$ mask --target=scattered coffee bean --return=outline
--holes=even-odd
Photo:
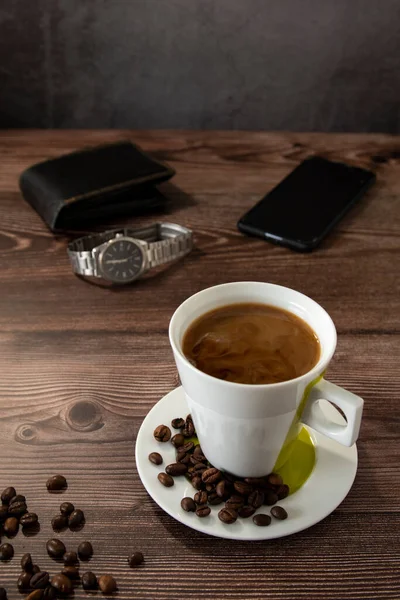
[[[33,575],[41,571],[40,567],[37,565],[33,565],[32,569],[32,573]]]
[[[236,511],[237,511],[244,506],[245,502],[243,497],[239,495],[235,494],[234,494],[227,500],[225,504],[227,508],[231,508]]]
[[[155,429],[153,434],[155,439],[160,442],[166,442],[170,440],[171,436],[171,431],[168,426],[162,425],[160,425]]]
[[[268,514],[259,514],[253,516],[253,521],[255,525],[260,526],[269,526],[271,522],[271,518]]]
[[[247,483],[248,483],[253,486],[258,487],[262,487],[264,486],[266,482],[266,478],[247,477],[243,480]]]
[[[156,465],[161,465],[163,461],[162,455],[157,452],[151,452],[148,457],[149,461]]]
[[[175,429],[180,429],[184,427],[185,423],[184,419],[180,418],[176,418],[171,421],[171,426]]]
[[[184,497],[181,501],[181,508],[187,512],[195,512],[196,508],[196,505],[193,499],[189,497]]]
[[[94,573],[92,572],[86,572],[82,575],[81,580],[83,589],[88,590],[93,590],[97,589],[98,584],[97,579]]]
[[[208,504],[212,505],[210,506],[215,506],[220,504],[223,502],[222,498],[221,498],[217,495],[215,491],[213,491],[208,494]]]
[[[142,553],[140,552],[135,552],[135,553],[131,555],[128,559],[129,566],[131,567],[135,567],[143,563],[144,559],[144,557]]]
[[[7,543],[0,545],[0,560],[3,561],[7,561],[12,559],[14,555],[14,549],[12,545],[8,543]]]
[[[21,561],[21,566],[23,570],[23,571],[30,572],[32,571],[33,565],[31,555],[30,553],[26,553],[22,556]]]
[[[171,439],[171,441],[172,445],[176,448],[178,448],[184,445],[185,441],[185,439],[183,435],[181,434],[175,434]]]
[[[57,596],[57,592],[56,592],[55,588],[50,585],[44,590],[42,600],[55,600]]]
[[[74,565],[78,560],[78,556],[76,552],[74,551],[68,551],[64,553],[63,557],[63,561],[65,565]]]
[[[33,589],[42,589],[46,588],[49,582],[49,575],[47,572],[43,571],[32,576],[31,580],[30,581],[30,587]]]
[[[205,505],[198,505],[195,512],[196,512],[196,515],[201,518],[207,517],[211,512],[211,510],[209,506]]]
[[[16,491],[14,487],[9,487],[5,489],[4,489],[1,495],[1,502],[6,505],[10,504],[10,500],[16,496]]]
[[[225,507],[220,510],[218,514],[218,517],[223,523],[228,524],[233,524],[237,519],[238,514],[234,509]]]
[[[56,538],[55,538],[48,540],[46,544],[46,548],[49,556],[53,558],[60,558],[65,554],[66,550],[64,543],[60,540]]]
[[[187,470],[187,466],[185,464],[181,463],[172,463],[165,468],[166,473],[173,476],[180,476],[186,474]]]
[[[36,513],[30,512],[26,512],[26,513],[22,515],[20,519],[20,523],[22,527],[27,529],[36,526],[38,522],[38,516]]]
[[[42,600],[43,598],[44,591],[41,589],[37,589],[33,591],[26,597],[26,599],[24,600]]]
[[[31,572],[23,571],[20,575],[17,582],[17,586],[19,591],[21,592],[26,591],[31,589],[30,582],[32,578],[32,574]]]
[[[253,507],[255,506],[248,505],[244,505],[238,512],[238,515],[242,518],[248,518],[254,514],[256,510],[257,509]]]
[[[71,593],[73,589],[72,581],[66,576],[60,573],[56,575],[51,579],[51,584],[56,590],[59,594],[67,595]]]
[[[117,585],[115,579],[110,575],[103,575],[99,577],[98,582],[99,587],[102,592],[102,593],[106,595],[111,594],[117,589]]]
[[[197,443],[194,447],[193,454],[198,455],[198,454],[203,455],[202,449],[200,445],[198,444]]]
[[[200,490],[204,488],[204,484],[201,477],[199,476],[194,476],[191,481],[192,484],[195,489]]]
[[[19,516],[27,512],[27,506],[25,502],[21,501],[17,501],[9,504],[8,509],[8,514],[12,516]]]
[[[264,504],[268,506],[271,506],[277,503],[278,501],[278,497],[276,493],[272,491],[268,490],[267,489],[264,493]]]
[[[7,517],[8,515],[8,505],[0,505],[0,522],[4,521]]]
[[[179,447],[179,452],[184,452],[189,453],[187,452],[192,452],[194,448],[194,443],[191,441],[187,442],[183,445],[184,446]]]
[[[61,573],[67,577],[71,580],[76,580],[80,578],[79,570],[76,566],[68,565],[69,566],[64,566],[61,572]]]
[[[289,495],[290,489],[289,491],[289,486],[285,484],[284,484],[280,486],[279,487],[276,493],[277,493],[278,499],[281,500],[285,498]]]
[[[85,521],[85,517],[83,511],[80,509],[75,509],[69,516],[68,523],[69,527],[73,529],[73,528],[77,528],[83,525]]]
[[[257,509],[263,505],[265,497],[264,498],[264,493],[258,490],[254,490],[248,497],[248,504],[252,506]]]
[[[80,559],[83,560],[89,560],[93,554],[93,549],[92,544],[88,541],[84,541],[79,544],[78,549],[78,554]]]
[[[4,533],[8,536],[14,536],[17,534],[19,527],[19,522],[17,518],[15,517],[10,517],[5,520],[3,527]]]
[[[20,494],[16,494],[13,498],[12,497],[9,503],[10,505],[17,502],[21,502],[26,503],[26,498],[25,496]]]
[[[47,488],[49,492],[58,491],[60,491],[66,488],[67,488],[67,481],[65,477],[61,475],[54,475],[47,480],[46,485]]]
[[[64,502],[60,504],[60,513],[64,515],[68,515],[72,513],[75,509],[74,505],[72,503],[68,502]]]
[[[193,465],[193,474],[196,475],[202,476],[202,475],[206,469],[207,471],[207,467],[205,464],[201,463],[198,463]],[[210,483],[209,485],[213,486],[215,485]]]
[[[216,488],[215,484],[206,484],[205,489],[208,493],[213,492],[215,492]]]
[[[190,438],[194,436],[195,432],[195,430],[194,425],[190,417],[190,419],[186,419],[185,425],[182,429],[182,435],[186,438]]]
[[[189,453],[183,452],[179,452],[178,450],[177,457],[177,462],[180,462],[187,465],[190,463],[190,459],[191,455]]]
[[[68,521],[69,523],[68,516],[65,514],[59,514],[54,517],[51,521],[51,525],[54,531],[60,531],[64,529],[68,526]]]
[[[174,485],[174,481],[172,477],[168,474],[164,472],[162,472],[158,474],[158,480],[166,487],[171,487]]]
[[[230,495],[230,488],[229,484],[226,480],[222,480],[216,484],[216,492],[221,499],[226,500]]]
[[[190,457],[190,462],[192,465],[203,464],[204,466],[205,469],[206,467],[206,457],[200,454],[195,455],[194,452]]]
[[[274,506],[270,511],[272,515],[273,516],[277,519],[280,520],[284,520],[287,518],[288,514],[286,510],[283,507],[279,506]]]
[[[272,473],[268,475],[267,480],[270,485],[279,486],[283,484],[283,480],[281,476],[280,475],[275,473]]]
[[[7,593],[5,588],[1,587],[0,588],[0,600],[7,600]]]
[[[237,493],[243,495],[243,496],[247,496],[253,491],[253,487],[249,484],[243,481],[235,481],[234,484],[234,488]]]
[[[206,504],[208,499],[207,494],[205,491],[199,490],[194,496],[194,502],[199,505]]]
[[[214,483],[218,482],[221,478],[221,472],[216,468],[212,467],[203,472],[202,477],[202,481],[205,483]]]

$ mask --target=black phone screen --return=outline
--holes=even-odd
[[[270,192],[239,221],[238,227],[242,232],[260,237],[299,250],[314,249],[333,226],[357,200],[375,180],[375,175],[370,171],[317,157],[313,157],[304,161]]]

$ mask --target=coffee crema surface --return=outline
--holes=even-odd
[[[320,355],[320,345],[318,337],[308,324],[296,315],[278,307],[260,303],[239,303],[223,306],[205,313],[194,321],[185,332],[182,345],[184,355],[200,370],[214,377],[233,382],[247,384],[266,384],[282,382],[296,378],[310,371],[318,362]]]

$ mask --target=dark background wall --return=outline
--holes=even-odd
[[[201,128],[400,132],[400,0],[0,0],[0,127],[64,127]]]

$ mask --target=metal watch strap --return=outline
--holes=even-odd
[[[184,256],[192,250],[193,243],[191,230],[179,225],[170,223],[157,223],[140,229],[124,228],[115,229],[100,233],[91,234],[70,242],[68,246],[68,252],[74,271],[79,274],[87,276],[98,276],[96,259],[93,250],[104,243],[113,239],[119,235],[139,239],[148,243],[148,254],[149,268],[161,265]]]

